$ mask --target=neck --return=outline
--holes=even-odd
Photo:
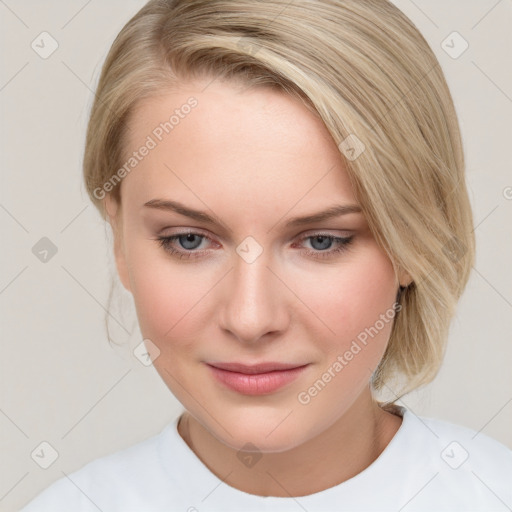
[[[244,492],[261,496],[298,497],[316,493],[339,484],[355,476],[375,461],[394,436],[401,424],[402,418],[381,409],[371,396],[369,389],[333,424],[320,434],[293,449],[282,452],[262,453],[263,457],[253,467],[245,467],[236,456],[238,452],[220,441],[192,416],[187,411],[181,416],[178,426],[178,432],[198,458],[220,479],[227,484]]]

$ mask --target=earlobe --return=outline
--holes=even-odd
[[[108,195],[104,198],[104,202],[107,221],[111,225],[114,240],[113,245],[116,266],[120,280],[126,290],[131,292],[130,282],[127,262],[123,240],[123,235],[121,213],[118,203]]]
[[[413,280],[409,273],[406,272],[402,270],[399,273],[399,283],[400,287],[404,287],[405,288],[410,285],[413,281]]]
[[[397,293],[395,301],[398,305],[401,301],[402,296],[405,290],[413,281],[412,277],[406,272],[401,269],[398,275],[398,288]]]

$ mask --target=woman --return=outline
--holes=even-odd
[[[399,397],[433,380],[440,366],[451,319],[474,262],[473,220],[464,179],[464,158],[455,109],[438,61],[419,32],[399,10],[387,1],[299,0],[290,3],[277,0],[151,0],[128,22],[116,39],[104,65],[89,122],[84,161],[84,175],[89,196],[114,233],[114,250],[120,281],[133,296],[148,358],[186,410],[157,436],[122,451],[94,461],[48,488],[23,510],[277,510],[501,510],[511,506],[512,453],[506,447],[485,435],[438,420],[419,417],[394,403]],[[384,391],[392,391],[393,401],[378,400]]]

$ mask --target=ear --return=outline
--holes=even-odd
[[[124,245],[122,214],[121,207],[119,202],[109,194],[107,194],[104,199],[104,203],[107,221],[111,225],[114,237],[114,251],[116,266],[120,280],[127,291],[131,292],[131,289],[129,275]]]
[[[408,273],[402,269],[400,269],[398,275],[399,285],[402,287],[406,287],[410,285],[413,281],[413,280],[409,273]]]

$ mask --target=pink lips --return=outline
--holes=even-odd
[[[249,366],[238,363],[213,363],[208,365],[216,379],[231,389],[240,393],[250,395],[256,395],[267,394],[273,392],[289,383],[298,377],[309,364],[301,365],[276,363],[270,362]]]

